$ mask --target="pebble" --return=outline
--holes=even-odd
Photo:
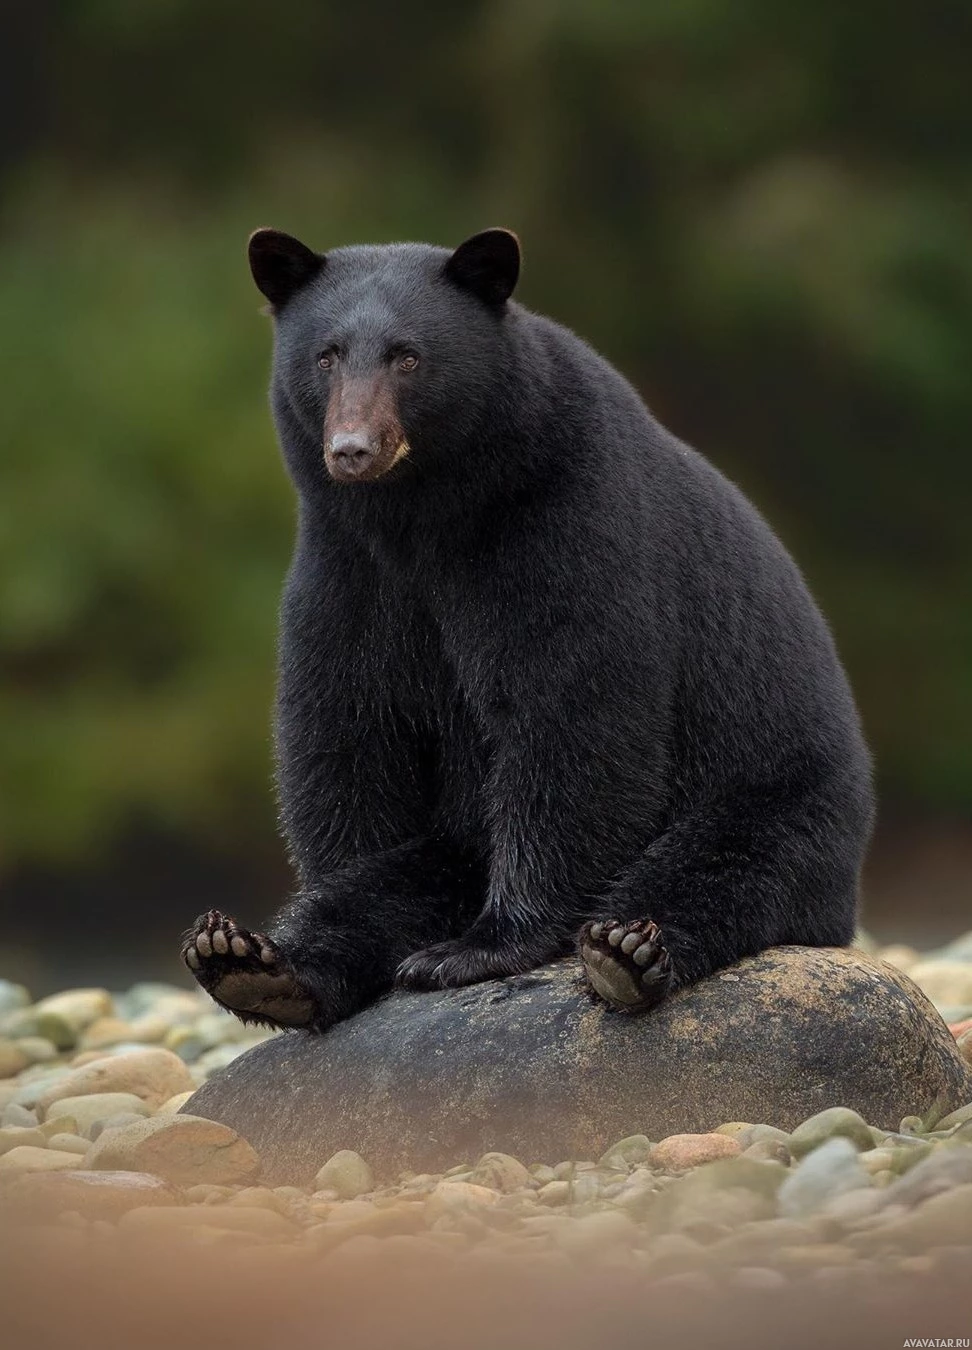
[[[374,1177],[371,1169],[365,1160],[357,1153],[352,1150],[340,1150],[331,1157],[319,1170],[316,1175],[314,1185],[315,1190],[333,1190],[341,1199],[353,1199],[374,1189]]]
[[[188,1090],[176,1094],[165,1101],[157,1110],[156,1114],[177,1114],[193,1095],[193,1090]]]
[[[533,1180],[525,1166],[511,1155],[500,1152],[491,1152],[482,1156],[473,1169],[469,1179],[471,1183],[505,1193],[515,1192],[525,1187],[530,1187]]]
[[[259,1158],[248,1142],[227,1126],[204,1118],[184,1114],[157,1116],[103,1132],[91,1146],[86,1163],[91,1170],[127,1170],[152,1173],[178,1186],[205,1182],[222,1185],[248,1182],[259,1172]]]
[[[889,1186],[886,1192],[886,1203],[911,1207],[938,1193],[960,1186],[972,1183],[972,1148],[961,1146],[939,1146],[929,1155]]]
[[[115,1010],[110,992],[101,988],[80,988],[60,992],[47,997],[35,1004],[33,1010],[40,1026],[41,1019],[52,1016],[62,1019],[71,1029],[74,1036],[98,1019],[110,1016]]]
[[[741,1149],[738,1140],[726,1134],[711,1133],[707,1134],[680,1134],[667,1137],[652,1147],[649,1156],[651,1166],[671,1171],[683,1170],[719,1160],[739,1156]]]
[[[740,1288],[751,1290],[760,1290],[780,1288],[786,1285],[786,1279],[779,1271],[765,1267],[741,1267],[732,1274],[731,1283]]]
[[[644,1134],[635,1134],[619,1140],[607,1149],[599,1160],[598,1166],[610,1169],[627,1170],[632,1166],[647,1161],[652,1148],[652,1142]]]
[[[30,993],[24,986],[5,979],[0,979],[0,1016],[30,1005]]]
[[[902,1216],[853,1235],[853,1239],[865,1247],[900,1246],[908,1248],[935,1245],[972,1245],[972,1182],[935,1194]]]
[[[139,1050],[116,1056],[100,1057],[70,1072],[41,1094],[37,1104],[46,1112],[55,1102],[78,1095],[113,1092],[134,1094],[153,1110],[175,1094],[192,1089],[195,1085],[185,1064],[173,1053],[160,1047]]]
[[[91,1146],[89,1141],[72,1133],[55,1133],[48,1138],[46,1142],[49,1149],[65,1152],[71,1152],[82,1155],[86,1154]]]
[[[788,1146],[793,1156],[799,1158],[809,1153],[824,1143],[838,1137],[848,1140],[859,1150],[869,1150],[875,1145],[868,1125],[857,1112],[843,1107],[834,1107],[820,1112],[801,1123],[789,1136]]]
[[[498,1192],[483,1186],[467,1182],[443,1181],[438,1183],[432,1193],[425,1202],[425,1220],[430,1225],[443,1217],[476,1212],[495,1205],[499,1198]]]
[[[100,1017],[93,1021],[81,1034],[78,1040],[78,1047],[83,1050],[92,1050],[115,1046],[126,1041],[136,1041],[142,1039],[130,1024],[116,1017]],[[159,1035],[148,1039],[162,1039]]]
[[[16,1043],[21,1052],[27,1057],[30,1064],[46,1063],[56,1059],[59,1052],[57,1047],[53,1042],[42,1036],[25,1036],[18,1038]]]
[[[227,1231],[244,1232],[268,1238],[290,1239],[295,1235],[296,1226],[282,1215],[268,1208],[257,1206],[248,1207],[215,1204],[205,1206],[161,1205],[128,1209],[119,1220],[119,1232],[124,1235],[153,1234],[174,1229],[197,1228],[203,1225]]]
[[[597,1198],[600,1190],[600,1185],[597,1179],[589,1174],[580,1174],[572,1180],[557,1179],[541,1187],[537,1193],[537,1200],[546,1205],[581,1204]]]
[[[86,1218],[115,1220],[131,1209],[177,1203],[179,1193],[157,1177],[133,1172],[99,1172],[66,1169],[54,1172],[32,1172],[7,1183],[2,1192],[5,1209],[29,1212],[31,1216],[46,1217],[74,1210]]]
[[[559,1248],[571,1253],[583,1253],[600,1251],[609,1246],[622,1243],[633,1244],[639,1233],[632,1219],[626,1214],[611,1209],[574,1218],[564,1217],[552,1231],[553,1240]]]
[[[907,973],[917,983],[936,1006],[960,1009],[972,1003],[972,963],[968,960],[954,960],[937,958],[932,960],[922,960],[913,965]]]
[[[78,1155],[74,1152],[64,1152],[44,1147],[21,1145],[0,1156],[0,1181],[10,1176],[18,1176],[26,1172],[43,1171],[52,1171],[68,1168],[78,1168]]]
[[[110,1093],[93,1093],[81,1096],[63,1097],[52,1103],[49,1114],[70,1116],[75,1120],[78,1132],[93,1139],[92,1129],[95,1125],[123,1113],[132,1114],[140,1117],[148,1115],[148,1107],[140,1097],[131,1093],[114,1092]]]
[[[972,1103],[971,1103],[954,1111],[940,1120],[937,1125],[938,1130],[949,1130],[968,1121],[972,1121]]]
[[[0,1079],[12,1078],[18,1074],[31,1063],[30,1058],[15,1040],[0,1037]]]
[[[47,1147],[47,1138],[41,1129],[37,1126],[14,1126],[0,1127],[0,1157],[17,1147],[26,1145],[40,1147]]]
[[[784,1217],[799,1218],[817,1211],[833,1196],[870,1185],[870,1177],[863,1166],[853,1143],[845,1136],[829,1138],[804,1159],[800,1166],[782,1182],[778,1194],[779,1213]]]
[[[31,1127],[39,1124],[37,1115],[31,1110],[16,1102],[10,1102],[4,1109],[0,1122],[4,1127],[11,1126]]]

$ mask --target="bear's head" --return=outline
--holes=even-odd
[[[428,473],[447,465],[457,446],[488,424],[490,407],[503,387],[503,369],[510,345],[502,340],[507,304],[519,274],[520,252],[516,235],[504,229],[489,229],[470,238],[453,251],[417,244],[351,247],[318,254],[291,235],[260,228],[249,238],[249,267],[275,321],[273,408],[291,469],[301,486],[329,477],[340,484],[371,484],[407,462]]]

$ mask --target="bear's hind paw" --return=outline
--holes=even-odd
[[[588,981],[594,992],[615,1009],[628,1012],[642,1012],[658,1004],[673,989],[674,981],[671,958],[664,944],[660,928],[651,920],[639,920],[627,923],[609,919],[589,922],[581,930],[578,947]]]
[[[250,932],[214,909],[198,918],[192,928],[185,934],[181,952],[183,960],[198,982],[215,1001],[245,1022],[281,1027],[300,1027],[309,1025],[315,1016],[312,996],[302,987],[274,944],[263,935]]]

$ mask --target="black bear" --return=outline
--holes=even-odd
[[[185,935],[183,959],[213,997],[246,1020],[323,1029],[393,987],[439,988],[518,974],[579,947],[592,987],[617,1008],[644,1010],[672,991],[771,944],[846,945],[854,931],[858,875],[872,820],[870,765],[852,696],[826,626],[791,558],[755,509],[713,466],[657,423],[624,378],[573,333],[511,301],[521,262],[516,235],[493,228],[450,250],[414,244],[341,248],[321,255],[290,236],[264,228],[250,238],[250,269],[275,321],[272,413],[299,502],[296,546],[283,597],[276,727],[280,810],[300,888],[262,935],[212,910]]]

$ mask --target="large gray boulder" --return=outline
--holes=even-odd
[[[730,1120],[771,1123],[788,1130],[820,1109],[837,1105],[855,1108],[869,1123],[891,1129],[906,1115],[951,1110],[972,1100],[972,1078],[939,1014],[904,974],[855,950],[785,947],[764,952],[681,992],[643,1017],[613,1012],[586,993],[576,960],[563,960],[526,975],[443,992],[395,993],[321,1035],[292,1031],[259,1045],[213,1076],[186,1104],[185,1111],[229,1124],[260,1152],[269,1182],[306,1181],[339,1148],[357,1149],[386,1178],[401,1169],[438,1171],[498,1149],[528,1162],[596,1158],[613,1139],[640,1132],[656,1140],[671,1133],[705,1131]]]

